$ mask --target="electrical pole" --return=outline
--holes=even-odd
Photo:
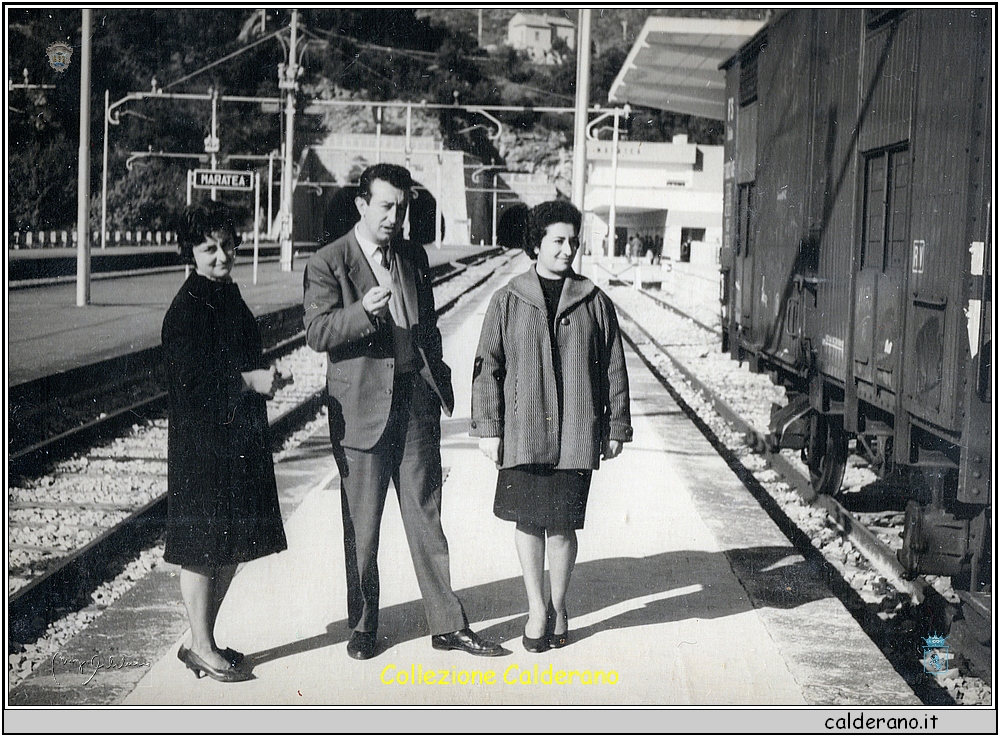
[[[109,115],[109,89],[105,90],[103,154],[102,179],[101,220],[101,233],[100,237],[101,249],[106,248],[107,240],[107,179],[108,157]]]
[[[296,52],[298,10],[292,9],[291,28],[288,62],[283,71],[283,78],[279,78],[279,88],[286,90],[286,121],[284,163],[282,169],[282,196],[283,194],[281,225],[280,267],[282,271],[292,271],[293,241],[293,133],[294,126],[296,81],[298,74]]]
[[[213,171],[217,169],[217,154],[220,150],[220,143],[217,132],[217,113],[219,93],[213,86],[209,91],[212,106],[210,135],[205,140],[205,150],[210,156],[210,167]],[[212,202],[218,199],[217,189],[213,187],[210,191],[210,195]]]
[[[579,9],[579,15],[574,130],[573,175],[572,202],[578,209],[583,210],[586,172],[586,137],[587,109],[589,105],[590,49],[590,31],[591,9]]]
[[[88,305],[90,301],[90,240],[89,235],[90,155],[90,111],[91,9],[82,9],[81,54],[80,119],[78,169],[78,202],[77,225],[78,238],[77,259],[77,285],[76,306],[81,307]]]
[[[619,132],[619,115],[616,110],[614,117],[611,177],[612,177],[610,193],[608,227],[609,232],[608,251],[605,255],[611,256],[615,256],[616,232],[616,207],[618,164]]]
[[[580,9],[578,19],[578,38],[574,132],[572,202],[582,213],[584,209],[584,203],[586,168],[586,140],[587,110],[589,102],[590,56],[590,35],[591,9]],[[583,248],[577,251],[575,270],[580,271]]]

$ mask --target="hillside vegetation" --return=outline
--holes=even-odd
[[[566,52],[564,65],[541,66],[503,45],[507,23],[517,9],[484,8],[481,47],[477,9],[307,9],[300,11],[300,51],[304,47],[297,108],[301,112],[310,98],[349,97],[359,99],[572,107],[575,93],[575,55]],[[290,9],[255,11],[236,8],[100,9],[93,11],[91,107],[92,228],[99,228],[105,89],[113,103],[134,91],[149,91],[154,81],[165,91],[204,94],[211,88],[226,94],[278,98],[278,71],[286,56],[285,44],[272,35],[290,24]],[[21,83],[24,68],[31,84],[54,85],[54,89],[14,89],[9,94],[8,154],[9,230],[64,228],[75,222],[79,112],[80,10],[61,8],[8,9],[8,67],[15,83]],[[155,99],[120,105],[120,124],[110,126],[108,171],[110,229],[166,229],[185,202],[185,171],[199,164],[195,158],[142,157],[125,167],[134,152],[201,154],[210,131],[211,107],[206,101]],[[457,110],[423,115],[416,130],[512,171],[544,171],[553,182],[567,184],[573,129],[571,115],[546,115],[530,112],[502,115],[506,131],[496,144],[489,140],[482,117]],[[590,102],[602,103],[647,15],[654,13],[760,18],[763,11],[744,9],[631,9],[594,9]],[[218,111],[220,154],[265,155],[280,148],[284,116],[256,104],[225,104]],[[667,140],[676,132],[687,132],[695,142],[721,143],[721,122],[641,109],[625,124],[624,137],[636,140]],[[296,116],[296,150],[321,139],[332,130],[375,131],[370,112]],[[49,66],[45,48],[59,40],[75,49],[69,69],[59,74]],[[533,8],[524,12],[558,14],[576,23],[576,10]]]

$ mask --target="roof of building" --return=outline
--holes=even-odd
[[[652,16],[647,19],[609,93],[609,102],[626,103],[720,120],[725,120],[725,73],[719,67],[764,25],[764,21],[752,21]]]
[[[551,26],[555,25],[573,28],[575,28],[575,24],[564,18],[556,16],[522,13],[519,12],[514,15],[509,22],[510,26],[522,24],[536,26]]]

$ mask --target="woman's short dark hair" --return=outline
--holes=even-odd
[[[229,233],[235,245],[239,246],[242,240],[236,230],[233,209],[221,202],[211,201],[189,206],[185,209],[178,222],[178,249],[184,261],[193,264],[193,248],[202,243],[212,234],[221,231]]]
[[[399,165],[387,163],[380,163],[369,167],[364,170],[359,180],[358,191],[358,196],[362,197],[365,201],[370,203],[371,197],[371,185],[374,180],[384,180],[397,189],[408,193],[413,185],[412,177],[408,169]]]
[[[582,216],[580,212],[573,204],[566,200],[554,200],[539,204],[532,209],[530,214],[525,242],[525,250],[530,257],[534,258],[549,225],[556,223],[567,223],[573,225],[577,236],[579,236],[582,222]]]
[[[530,208],[524,203],[518,202],[504,208],[497,221],[497,245],[506,248],[526,249],[527,231],[530,214]]]

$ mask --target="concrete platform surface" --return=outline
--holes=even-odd
[[[452,580],[475,630],[504,643],[510,654],[494,659],[432,650],[396,502],[391,494],[384,515],[380,556],[382,603],[379,655],[367,662],[352,661],[346,654],[347,629],[338,479],[331,457],[311,444],[311,460],[298,459],[301,502],[286,524],[289,550],[243,566],[220,613],[218,642],[247,653],[256,679],[235,685],[195,678],[174,655],[184,636],[173,641],[123,701],[124,705],[706,705],[919,704],[916,698],[842,606],[817,579],[702,436],[663,391],[635,355],[628,353],[636,441],[596,473],[569,598],[571,644],[562,650],[530,655],[520,643],[527,608],[510,525],[491,514],[496,471],[467,433],[472,361],[486,300],[456,312],[445,326],[446,358],[455,371],[456,415],[443,422],[444,501],[443,524],[450,543]]]

